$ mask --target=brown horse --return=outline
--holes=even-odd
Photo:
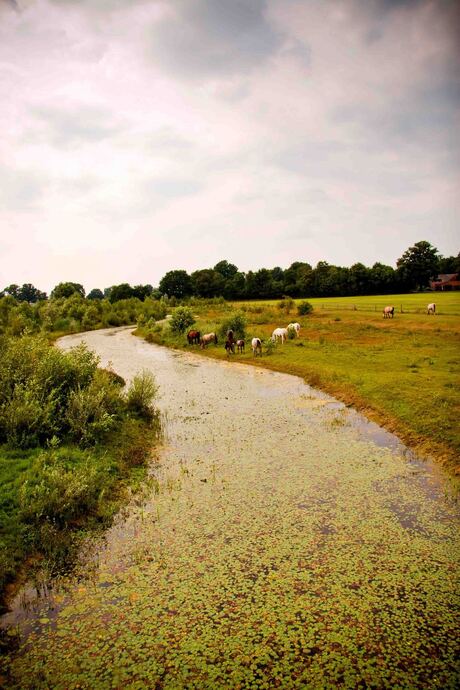
[[[214,332],[203,335],[200,340],[200,342],[201,348],[204,349],[209,343],[214,342],[216,345],[218,342],[217,336]]]
[[[245,341],[242,339],[238,339],[236,342],[237,349],[238,353],[243,353],[245,348]]]
[[[200,331],[194,330],[190,330],[187,335],[188,344],[190,345],[195,344],[199,344],[200,342],[200,338],[201,336]]]
[[[225,349],[228,355],[231,353],[235,354],[235,341],[227,338],[226,342],[225,343]]]

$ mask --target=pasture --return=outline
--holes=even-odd
[[[279,307],[279,301],[245,302],[196,308],[196,328],[202,332],[218,331],[220,323],[235,311],[242,312],[247,319],[245,353],[227,355],[222,341],[201,351],[198,346],[186,346],[186,337],[172,334],[167,325],[157,326],[151,337],[154,342],[174,347],[192,349],[209,357],[246,363],[301,376],[311,385],[323,389],[399,435],[409,446],[424,454],[430,454],[459,471],[460,432],[458,423],[460,408],[458,393],[459,375],[460,293],[429,294],[320,299],[307,300],[315,307],[310,316],[297,316],[295,305],[288,313]],[[268,339],[275,328],[286,325],[291,321],[299,321],[302,327],[299,338],[290,339],[283,345],[267,346]],[[252,337],[260,337],[263,342],[263,356],[254,358],[250,346]],[[389,304],[395,304],[394,319],[382,319],[382,308]],[[437,315],[426,315],[426,305],[433,300],[437,305]]]

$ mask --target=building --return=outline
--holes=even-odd
[[[437,276],[437,279],[430,282],[430,286],[433,290],[438,291],[460,290],[460,282],[458,273],[454,273],[452,274],[441,274]]]

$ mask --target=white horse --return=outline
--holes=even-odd
[[[383,318],[393,318],[394,316],[394,306],[385,306],[383,310]]]
[[[218,341],[217,336],[214,332],[203,335],[200,341],[201,348],[204,349],[209,343],[214,342],[216,345]]]
[[[272,341],[276,343],[280,338],[282,344],[284,344],[285,339],[289,338],[288,337],[288,329],[286,328],[276,328],[273,332],[271,337]]]
[[[261,356],[262,354],[262,343],[259,337],[253,337],[251,343],[252,350],[253,352],[253,356],[257,356],[258,352]]]
[[[435,315],[436,309],[436,305],[435,303],[431,303],[427,305],[427,314],[430,315],[430,314]]]
[[[299,337],[300,333],[301,325],[297,322],[293,323],[291,323],[287,326],[288,332],[291,328],[292,329],[295,331],[296,335],[296,337]]]

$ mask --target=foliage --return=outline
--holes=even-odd
[[[185,270],[174,270],[167,273],[160,282],[159,287],[161,293],[170,297],[183,298],[192,294],[192,288],[191,279]]]
[[[101,289],[96,288],[91,290],[87,297],[88,300],[101,300],[105,297]]]
[[[430,279],[434,277],[438,273],[439,261],[438,250],[426,241],[420,241],[408,249],[397,262],[398,271],[402,278],[409,288],[422,288],[427,286]]]
[[[310,314],[313,310],[313,307],[311,303],[307,301],[301,301],[297,306],[297,311],[300,316],[306,315]]]
[[[153,375],[147,370],[143,370],[142,372],[134,377],[128,389],[126,396],[127,406],[129,411],[142,418],[148,419],[152,419],[154,414],[153,402],[156,396],[158,389]]]
[[[231,312],[227,318],[223,320],[219,328],[219,333],[221,337],[225,339],[228,331],[232,330],[234,334],[235,339],[241,338],[243,340],[246,336],[246,329],[247,319],[245,315],[242,311]]]
[[[76,293],[82,297],[86,296],[85,295],[85,291],[82,285],[78,283],[70,282],[62,282],[55,286],[51,293],[51,298],[56,299],[62,298],[67,298],[71,296]]]
[[[173,312],[170,321],[170,327],[172,332],[177,333],[183,333],[195,322],[195,318],[191,309],[187,307],[177,307]]]

